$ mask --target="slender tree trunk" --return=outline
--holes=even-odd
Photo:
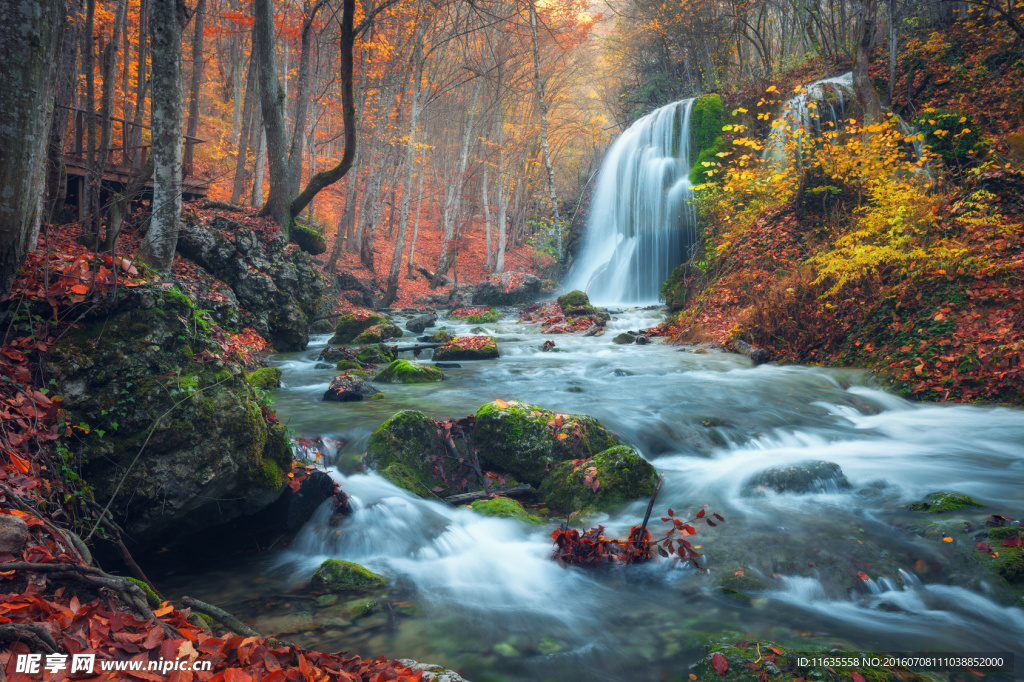
[[[142,143],[142,129],[145,113],[145,104],[149,82],[147,77],[148,61],[147,53],[148,43],[148,26],[149,0],[141,0],[140,4],[136,91],[135,109],[130,138],[130,143],[133,148],[131,156],[133,169],[142,165],[140,147]]]
[[[98,160],[100,170],[100,178],[102,178],[102,170],[108,162],[111,144],[113,122],[112,117],[114,90],[116,89],[115,76],[117,51],[125,21],[127,6],[126,0],[118,0],[112,35],[103,52],[102,61],[101,130],[99,145]],[[98,251],[100,247],[100,219],[106,212],[105,207],[100,207],[99,194],[102,182],[97,183],[94,204],[96,211],[93,222],[95,233],[89,235],[90,239],[89,248]]]
[[[425,169],[425,161],[421,162],[418,184],[416,211],[414,226],[408,257],[406,279],[415,279],[414,270],[414,256],[420,221]]]
[[[877,29],[877,10],[878,0],[864,0],[860,24],[856,58],[853,70],[853,85],[856,98],[864,115],[864,122],[867,126],[882,119],[881,106],[878,95],[870,79],[869,68],[872,53],[874,48]]]
[[[303,154],[306,141],[306,131],[309,103],[310,62],[312,46],[312,27],[317,13],[326,0],[320,0],[311,8],[306,0],[306,17],[303,24],[297,88],[293,120],[294,124],[292,140],[288,160],[288,197],[298,197],[300,190]]]
[[[504,261],[506,246],[508,196],[506,188],[504,157],[503,139],[501,139],[502,147],[499,156],[498,201],[499,200],[497,225],[498,237],[497,252],[494,271],[497,274],[502,274],[504,267]]]
[[[97,167],[96,148],[95,56],[94,38],[95,26],[95,8],[96,0],[87,0],[85,26],[82,36],[83,68],[86,78],[85,106],[86,148],[85,171],[81,187],[85,194],[85,200],[80,204],[85,206],[86,214],[79,217],[82,223],[82,236],[88,239],[95,234],[95,221],[94,216],[98,187],[97,172],[102,173]]]
[[[283,110],[283,95],[277,69],[275,50],[276,41],[272,0],[254,0],[254,18],[253,40],[260,81],[260,103],[266,140],[266,152],[270,181],[269,195],[261,213],[272,217],[279,226],[283,235],[288,239],[292,222],[292,215],[289,211],[289,206],[285,130]]]
[[[235,204],[241,203],[245,187],[247,154],[252,136],[253,122],[255,115],[258,84],[257,69],[255,63],[254,52],[256,48],[254,45],[247,70],[242,123],[237,151],[235,175],[231,201]]]
[[[488,194],[488,170],[485,164],[482,182],[482,199],[485,216],[485,229],[487,257],[485,265],[488,269],[492,267],[493,257],[491,227],[491,215]]]
[[[204,58],[203,53],[206,0],[199,0],[193,13],[194,29],[192,47],[192,74],[190,88],[189,109],[186,136],[194,139],[198,134],[200,92],[204,67]],[[192,141],[186,140],[183,162],[185,176],[192,174],[192,170],[194,151]]]
[[[66,0],[0,0],[0,65],[0,122],[0,186],[3,190],[3,199],[0,203],[0,293],[8,292],[29,250],[35,247],[42,216],[46,153],[52,116],[57,69],[67,10]]]
[[[896,0],[889,0],[888,6],[889,14],[889,69],[888,88],[886,100],[887,105],[891,108],[893,104],[895,85],[898,50],[898,41],[896,7]]]
[[[535,89],[541,121],[541,138],[543,157],[547,175],[547,182],[553,219],[553,226],[556,236],[556,247],[558,260],[561,260],[563,251],[562,242],[562,233],[554,181],[554,172],[550,157],[548,137],[547,106],[540,71],[540,56],[538,39],[537,16],[535,0],[529,1]]]
[[[186,9],[182,0],[153,0],[150,24],[153,72],[151,115],[152,139],[152,153],[154,161],[154,180],[152,221],[140,248],[141,257],[157,270],[166,271],[171,267],[177,241],[181,209],[183,103],[181,65],[181,33],[186,21]]]
[[[63,205],[66,195],[66,175],[63,157],[67,127],[71,114],[70,109],[77,86],[77,62],[82,30],[82,22],[77,16],[82,5],[80,0],[74,0],[68,15],[73,19],[68,22],[61,49],[56,98],[57,107],[54,111],[47,155],[47,203],[44,217],[51,221],[58,210]]]
[[[255,151],[256,155],[254,171],[254,181],[251,189],[250,204],[255,207],[259,207],[264,206],[263,186],[264,184],[265,170],[267,165],[267,139],[265,127],[260,127],[257,134]]]

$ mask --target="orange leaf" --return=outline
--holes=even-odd
[[[557,435],[557,439],[559,440],[563,440],[568,438],[568,434],[562,433],[561,433]]]
[[[174,609],[173,605],[167,604],[157,609],[153,612],[156,617],[161,617],[173,611]]]
[[[865,573],[862,571],[858,571],[857,575],[860,579],[865,581],[869,580],[869,576]]]
[[[78,284],[70,287],[70,291],[74,294],[82,295],[87,294],[89,289],[87,285],[83,284]]]
[[[724,656],[716,652],[712,657],[712,665],[718,674],[724,676],[729,668],[728,663]]]
[[[30,465],[28,461],[17,456],[12,453],[8,453],[13,465],[20,473],[24,474],[28,474],[29,472]]]
[[[504,401],[500,399],[495,399],[494,403],[498,408],[503,409],[507,408],[508,404]]]
[[[943,542],[950,543],[951,543],[954,541],[952,537],[946,536],[947,537],[943,537]]]

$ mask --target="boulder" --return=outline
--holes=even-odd
[[[360,332],[351,342],[356,345],[376,344],[388,339],[399,338],[404,334],[399,327],[389,320],[386,320],[382,322],[369,327]]]
[[[387,317],[372,310],[364,308],[357,308],[341,314],[336,322],[334,336],[328,341],[331,345],[352,343],[364,331],[371,327],[385,323],[393,325]]]
[[[4,513],[0,515],[0,552],[12,554],[19,558],[28,541],[29,537],[28,527],[25,521],[12,514]]]
[[[323,401],[343,402],[358,401],[375,396],[379,392],[376,388],[359,377],[349,373],[344,373],[332,380],[329,387],[323,396]]]
[[[446,331],[438,331],[426,338],[425,341],[431,343],[446,343],[450,342],[454,338]]]
[[[922,500],[914,503],[909,506],[909,510],[937,513],[952,511],[973,507],[981,507],[983,505],[972,498],[965,495],[953,492],[935,492],[928,495]]]
[[[470,509],[481,515],[499,518],[513,518],[537,525],[544,522],[543,518],[528,513],[521,503],[516,500],[506,497],[493,497],[495,498],[477,500],[468,505]]]
[[[835,492],[852,488],[839,466],[833,462],[814,460],[809,460],[791,465],[784,465],[766,469],[746,481],[743,487],[743,495],[748,496],[762,495],[769,490],[779,493],[796,493]]]
[[[687,265],[683,264],[676,267],[662,285],[660,293],[661,297],[665,299],[667,309],[671,312],[682,310],[685,306],[686,294],[686,290],[685,281],[687,273]]]
[[[161,546],[176,538],[253,514],[273,503],[282,492],[293,456],[285,430],[247,379],[243,366],[219,358],[222,349],[193,303],[175,288],[139,288],[125,290],[122,298],[95,308],[40,360],[41,367],[60,395],[70,423],[87,423],[93,428],[68,443],[81,467],[79,473],[105,502],[118,490],[111,505],[114,520],[143,544]]]
[[[473,305],[474,298],[476,287],[472,285],[461,285],[452,289],[447,298],[447,304],[455,308],[469,306]]]
[[[401,383],[405,384],[438,382],[444,380],[444,375],[437,369],[412,361],[399,359],[394,361],[374,377],[374,381],[388,383]]]
[[[345,295],[346,300],[356,306],[373,309],[376,305],[376,298],[374,294],[374,289],[372,285],[356,277],[346,270],[336,274],[335,279],[334,288],[343,292],[351,292]]]
[[[207,227],[191,221],[181,227],[177,244],[178,252],[195,262],[216,278],[227,284],[242,307],[240,325],[252,327],[271,342],[276,350],[284,352],[304,349],[309,340],[307,329],[320,306],[325,286],[309,256],[279,234],[268,243],[262,242],[255,232],[223,216],[216,216]]]
[[[507,272],[488,279],[478,284],[474,290],[472,300],[472,305],[501,306],[521,305],[533,302],[541,294],[541,279],[531,274]]]
[[[558,297],[557,302],[563,314],[568,317],[573,316],[594,315],[598,312],[590,303],[587,294],[579,290],[575,290]]]
[[[411,318],[406,325],[406,329],[417,334],[423,333],[425,329],[436,325],[436,318],[432,315],[428,314],[424,314]]]
[[[471,337],[461,337],[455,338],[433,351],[433,361],[476,360],[493,359],[499,357],[498,349],[494,337],[488,336],[475,336]]]
[[[398,662],[404,666],[415,671],[422,671],[422,679],[432,682],[469,682],[456,672],[436,664],[418,662],[412,659],[399,659]]]
[[[250,384],[257,388],[267,390],[280,387],[282,374],[282,370],[277,368],[265,367],[249,373],[246,376]]]
[[[393,415],[372,433],[367,446],[366,462],[394,484],[415,494],[426,497],[460,492],[434,474],[435,462],[447,456],[445,450],[438,436],[436,423],[420,411],[405,410]]]
[[[612,436],[598,420],[590,416],[573,414],[560,414],[525,403],[514,401],[497,401],[483,405],[477,412],[472,438],[481,457],[514,475],[522,481],[537,486],[541,484],[551,466],[564,461],[589,458],[616,445]]]
[[[562,510],[584,511],[603,511],[626,502],[649,498],[653,492],[658,476],[654,467],[629,446],[615,446],[594,455],[592,459],[580,462],[565,461],[554,466],[541,485],[538,494],[545,503]]]
[[[356,355],[356,359],[364,365],[369,364],[379,365],[380,364],[388,364],[396,359],[396,353],[388,346],[382,343],[378,343],[369,345],[359,349]]]
[[[633,344],[636,339],[633,335],[624,332],[619,334],[613,339],[613,343],[621,345]]]
[[[750,358],[755,366],[766,363],[771,359],[770,354],[766,349],[755,347],[743,340],[737,339],[729,343],[728,347],[735,352],[746,355]]]
[[[327,251],[327,244],[323,236],[314,230],[301,225],[296,224],[291,227],[290,234],[291,241],[298,245],[300,249],[314,256],[322,254]]]
[[[340,592],[376,590],[386,587],[388,583],[387,579],[357,564],[341,560],[329,559],[322,563],[310,580],[310,588],[316,591],[322,591],[335,593]]]
[[[347,359],[337,360],[335,368],[336,371],[343,372],[354,370],[362,370],[362,365],[356,360]]]

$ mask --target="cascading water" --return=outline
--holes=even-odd
[[[696,213],[690,179],[690,116],[694,98],[667,105],[638,120],[615,141],[602,164],[590,211],[590,217],[583,248],[576,266],[567,283],[567,288],[584,290],[593,301],[600,303],[657,303],[661,286],[673,268],[685,260],[686,249],[696,240]]]
[[[820,137],[824,120],[826,126],[831,122],[831,130],[840,128],[845,112],[845,97],[853,94],[852,71],[838,76],[819,80],[803,87],[799,93],[785,102],[782,108],[781,117],[788,125],[774,127],[764,156],[780,161],[786,158],[786,137],[797,131]],[[834,94],[836,101],[829,100],[829,94]]]

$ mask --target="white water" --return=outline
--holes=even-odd
[[[819,80],[803,87],[801,92],[784,102],[780,117],[787,125],[774,127],[764,154],[778,161],[786,159],[787,138],[795,134],[800,136],[796,152],[798,159],[808,136],[819,136],[825,130],[836,130],[841,127],[845,112],[845,100],[853,94],[852,71],[838,76]],[[837,95],[838,107],[827,99],[830,93]]]
[[[615,141],[602,164],[591,203],[589,221],[579,258],[565,284],[566,288],[584,290],[593,302],[603,305],[630,303],[657,303],[661,286],[673,268],[685,261],[687,248],[696,240],[696,213],[689,176],[691,166],[689,120],[694,99],[688,99],[665,106],[638,120]]]

